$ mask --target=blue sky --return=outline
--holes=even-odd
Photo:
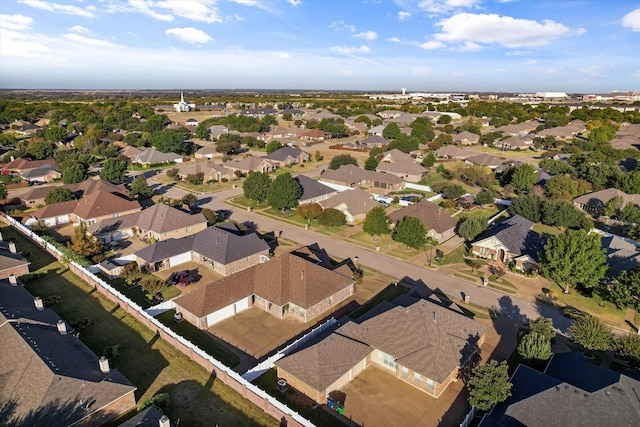
[[[111,89],[261,89],[379,90],[440,91],[563,91],[575,93],[607,93],[613,90],[640,90],[640,2],[622,0],[264,0],[0,0],[0,88]]]

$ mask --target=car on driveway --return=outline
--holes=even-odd
[[[189,272],[187,271],[179,271],[174,273],[168,278],[167,282],[172,285],[176,285],[180,283],[180,281],[187,277],[189,277]]]
[[[562,310],[562,314],[566,317],[568,317],[572,319],[577,319],[590,316],[589,314],[577,308],[570,306],[565,306]]]
[[[178,286],[186,286],[196,282],[197,281],[195,277],[188,275],[190,276],[181,277],[178,282]]]

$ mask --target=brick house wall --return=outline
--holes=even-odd
[[[131,214],[136,213],[141,211],[140,207],[137,208],[128,210],[112,214],[99,216],[99,217],[85,219],[80,217],[75,214],[70,215],[73,220],[73,222],[77,223],[85,221],[89,226],[103,220],[111,219]]]
[[[0,271],[0,279],[7,279],[13,274],[16,278],[22,275],[30,273],[29,272],[29,264],[26,264]]]
[[[222,264],[213,260],[214,270],[224,275],[230,275],[237,272],[245,269],[251,267],[260,263],[260,255],[268,256],[270,250],[266,249],[266,250],[260,252],[227,264]],[[199,254],[195,254],[194,259],[201,264],[210,266],[211,264],[207,262],[207,260],[203,261],[201,256]]]
[[[158,233],[151,231],[147,231],[148,235],[158,241],[162,240],[166,240],[172,238],[179,238],[188,236],[196,233],[202,231],[207,228],[207,222],[203,222],[187,227],[182,227],[178,229],[163,233]]]
[[[75,426],[88,427],[98,425],[102,425],[116,418],[120,415],[130,411],[135,408],[136,408],[135,391],[133,390],[118,399],[90,414],[78,422]]]
[[[309,321],[314,318],[345,300],[354,295],[355,284],[351,284],[351,285],[337,292],[328,298],[323,300],[308,308],[306,311],[305,321]]]

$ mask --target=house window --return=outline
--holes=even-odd
[[[186,227],[185,231],[188,233],[191,231],[191,227]]]
[[[426,380],[426,388],[430,390],[433,390],[435,388],[435,384],[434,381],[428,378]]]
[[[262,263],[269,261],[269,257],[266,255],[260,255],[259,258],[259,262]]]
[[[88,225],[92,225],[96,223],[96,220],[95,219],[91,219],[87,221]]]
[[[333,296],[330,296],[328,299],[329,304],[332,304],[333,302]]]
[[[408,368],[404,367],[402,367],[402,375],[404,378],[408,378],[409,374],[409,372]]]
[[[414,373],[414,383],[419,385],[421,382],[421,375],[417,373]]]
[[[120,214],[118,213],[114,213],[113,216],[115,218],[120,216]]]
[[[394,357],[385,353],[381,352],[381,356],[383,361],[383,364],[395,370],[397,365]]]

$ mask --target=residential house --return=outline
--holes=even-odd
[[[497,224],[472,243],[472,251],[473,255],[505,264],[513,261],[518,269],[526,272],[537,271],[539,260],[539,252],[543,250],[547,240],[547,237],[532,230],[534,223],[523,217],[516,215]]]
[[[208,228],[195,234],[180,238],[173,238],[162,240],[135,253],[136,261],[140,267],[148,271],[153,272],[173,267],[190,261],[194,261],[206,266],[224,275],[228,275],[269,260],[270,246],[255,233],[242,234],[233,224],[224,224]]]
[[[283,167],[295,163],[301,163],[306,162],[311,160],[311,155],[307,152],[298,148],[283,147],[265,156],[265,159],[267,159],[279,167]]]
[[[124,375],[109,366],[109,360],[105,358],[100,359],[73,334],[73,329],[51,309],[44,306],[42,299],[33,297],[24,287],[1,280],[0,285],[0,357],[0,392],[6,405],[10,403],[11,410],[3,412],[2,425],[24,425],[73,426],[84,427],[108,424],[118,416],[136,409],[135,392],[136,388]]]
[[[640,265],[640,247],[637,242],[630,239],[621,237],[614,234],[601,232],[602,235],[601,244],[607,256],[608,270],[607,275],[610,280],[615,279],[621,271],[632,270]]]
[[[536,134],[543,137],[552,136],[556,138],[564,140],[569,139],[578,134],[586,131],[586,123],[581,120],[572,120],[568,125],[547,129],[542,130]]]
[[[143,152],[144,150],[134,146],[127,146],[119,150],[119,155],[124,156],[130,159],[135,156],[137,156]]]
[[[455,144],[462,145],[471,145],[478,144],[480,140],[480,135],[467,131],[463,131],[452,135],[453,140]]]
[[[455,233],[455,228],[458,221],[454,218],[448,215],[445,210],[436,204],[423,199],[423,201],[409,205],[389,214],[390,219],[394,225],[409,216],[417,218],[421,221],[427,231],[427,236],[441,243],[452,237]]]
[[[12,241],[6,242],[1,240],[2,236],[0,234],[0,280],[18,277],[29,273],[29,267],[30,263],[17,249],[16,243]]]
[[[275,257],[264,263],[243,270],[194,290],[175,299],[176,311],[182,313],[184,319],[201,329],[205,329],[242,311],[251,307],[256,307],[280,319],[287,318],[308,322],[354,295],[355,281],[351,270],[345,263],[335,267],[308,258],[310,248],[301,248],[301,256],[295,251]]]
[[[216,144],[210,144],[204,146],[196,151],[194,154],[195,159],[211,159],[215,157],[220,158],[224,157],[224,153],[218,152]]]
[[[303,191],[299,200],[299,204],[318,203],[331,197],[338,193],[338,191],[304,175],[299,175],[294,178],[298,183]]]
[[[208,128],[210,138],[214,138],[217,140],[220,136],[224,134],[229,133],[229,129],[225,126],[221,125],[213,125]]]
[[[360,146],[365,148],[370,149],[377,147],[381,148],[389,144],[390,141],[383,137],[379,135],[372,135],[359,142]]]
[[[106,219],[122,217],[141,211],[139,202],[129,200],[117,194],[103,191],[97,191],[77,200],[69,201],[46,206],[36,211],[31,213],[23,219],[23,223],[28,226],[38,223],[51,227],[71,223],[85,223],[89,226]]]
[[[62,174],[55,165],[46,164],[41,167],[27,171],[21,174],[22,178],[30,183],[49,183],[62,178]]]
[[[323,130],[319,129],[310,129],[304,133],[299,136],[300,139],[311,141],[324,141],[325,139],[325,133]]]
[[[535,130],[540,126],[540,123],[536,121],[527,121],[522,123],[512,124],[496,128],[495,131],[505,134],[516,136],[524,135],[530,133]]]
[[[98,264],[98,267],[101,273],[109,279],[111,280],[119,278],[125,265],[134,261],[127,261],[121,262],[118,260],[105,260]]]
[[[180,155],[172,152],[166,153],[161,152],[152,147],[146,149],[142,152],[136,155],[134,155],[130,158],[132,163],[135,163],[143,165],[148,165],[168,163],[180,163],[183,161],[183,157]]]
[[[121,240],[136,234],[140,239],[159,241],[188,236],[200,232],[207,228],[207,221],[201,213],[191,215],[181,210],[162,203],[158,203],[139,212],[120,217],[106,219],[89,226],[86,230],[105,243]]]
[[[503,158],[494,155],[488,154],[480,154],[475,156],[469,157],[465,159],[465,162],[469,164],[473,164],[486,167],[492,169],[494,169],[500,166],[504,160]]]
[[[480,422],[479,427],[506,427],[517,426],[540,427],[560,427],[584,425],[603,426],[637,426],[640,415],[640,407],[638,396],[640,381],[637,370],[624,370],[617,372],[599,366],[586,359],[581,352],[566,352],[553,355],[546,369],[542,372],[524,365],[519,365],[510,380],[512,385],[510,398],[498,404]]]
[[[403,189],[405,184],[403,180],[395,175],[374,171],[369,171],[358,167],[354,165],[344,165],[336,170],[327,169],[321,176],[319,181],[324,182],[337,184],[342,186],[356,188],[360,186],[372,187],[390,191]]]
[[[331,208],[338,210],[344,214],[347,224],[351,225],[363,222],[368,212],[375,207],[381,205],[377,201],[373,199],[371,194],[365,191],[358,189],[354,189],[341,192],[327,199],[318,202],[324,209]]]
[[[29,160],[22,158],[18,158],[3,165],[1,169],[3,175],[13,174],[22,176],[23,174],[31,171],[35,169],[41,168],[47,165],[54,168],[57,166],[54,159],[34,160]]]
[[[591,193],[586,194],[578,197],[573,200],[573,205],[591,214],[598,216],[604,215],[606,204],[615,197],[619,197],[622,201],[622,206],[625,206],[630,203],[637,206],[640,206],[640,194],[628,194],[615,188],[606,189]]]
[[[275,171],[277,166],[274,162],[264,157],[256,156],[249,156],[242,159],[227,162],[223,165],[235,173],[237,171],[242,174],[246,175],[252,172],[267,172],[267,173]]]
[[[424,299],[401,302],[384,302],[365,315],[363,319],[349,321],[323,340],[285,357],[275,362],[278,377],[286,380],[289,385],[319,404],[324,404],[331,393],[342,389],[368,367],[375,366],[397,379],[433,397],[440,397],[451,382],[457,381],[460,369],[469,363],[484,339],[487,327],[461,314]]]
[[[127,191],[124,185],[115,185],[99,179],[91,179],[75,184],[70,184],[58,187],[44,186],[39,186],[33,187],[28,191],[20,196],[20,200],[24,206],[33,207],[45,204],[45,199],[48,193],[57,188],[66,188],[70,190],[77,199],[97,191],[101,191],[113,193],[126,197]]]
[[[271,108],[248,108],[240,111],[239,115],[252,117],[256,118],[261,119],[268,115],[277,116],[278,110]]]
[[[434,152],[435,156],[441,158],[446,158],[464,160],[476,156],[480,155],[480,153],[452,145],[447,145],[438,149]]]
[[[409,155],[397,149],[393,149],[385,153],[384,154],[375,170],[378,172],[388,173],[399,177],[408,182],[420,182],[427,171],[424,167],[416,163],[415,159]]]
[[[383,137],[383,134],[385,127],[384,125],[378,125],[369,129],[367,132],[368,135],[377,136]]]
[[[507,150],[528,149],[533,147],[533,139],[531,138],[515,136],[511,136],[507,138],[495,141],[493,144],[494,147],[499,148],[503,150]]]
[[[198,120],[193,118],[190,118],[186,120],[185,123],[186,126],[194,127],[198,126],[199,122]]]
[[[216,182],[220,182],[234,180],[238,178],[234,171],[228,168],[224,164],[214,163],[209,163],[209,169],[206,173],[205,171],[204,180],[205,183]]]

